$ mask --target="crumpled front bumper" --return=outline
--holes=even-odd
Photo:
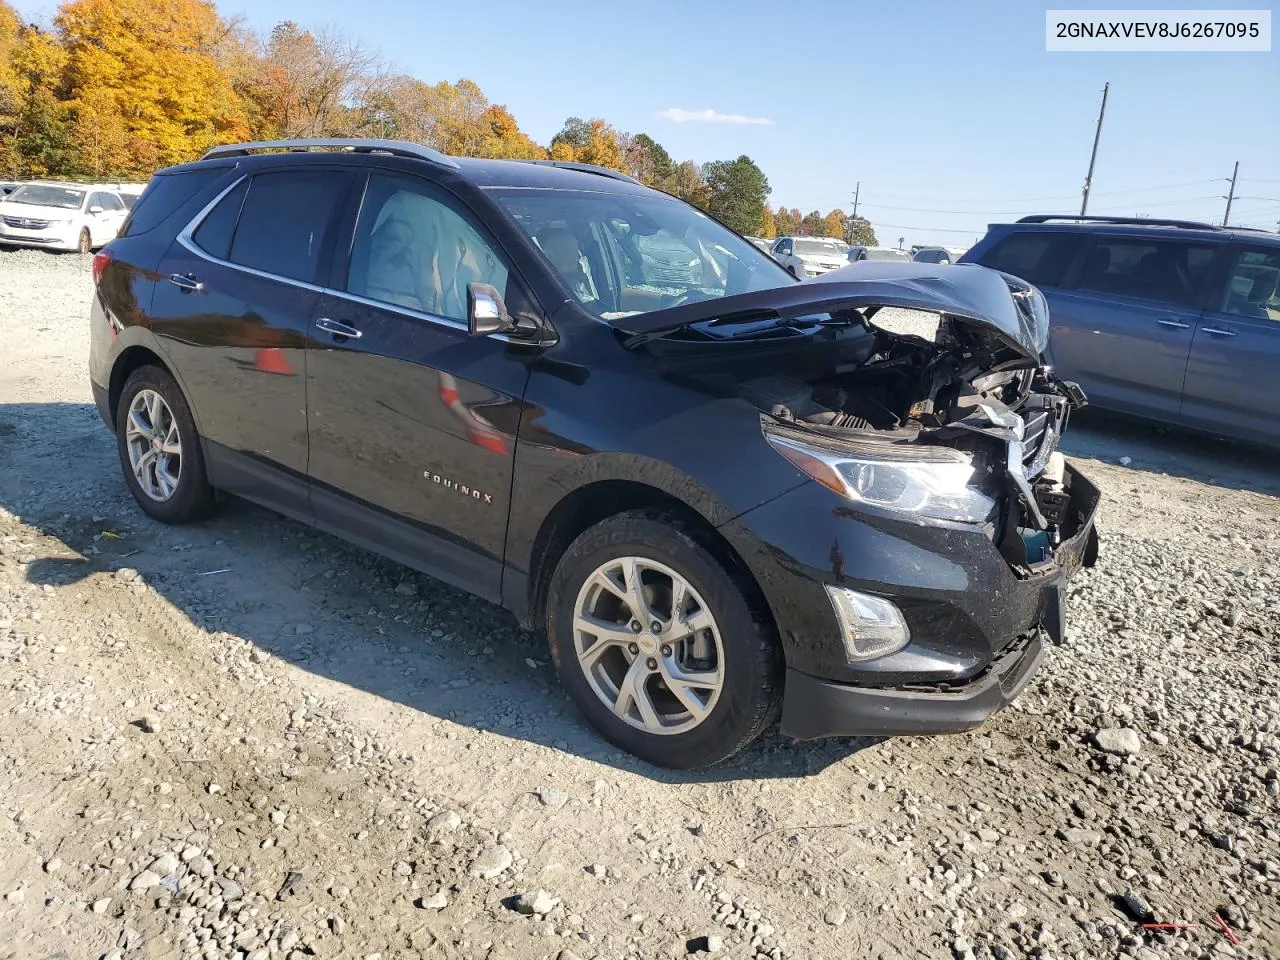
[[[833,622],[825,644],[811,631],[803,644],[789,621],[781,622],[783,637],[790,640],[781,729],[789,737],[920,735],[963,731],[975,727],[1013,701],[1040,668],[1048,642],[1060,642],[1065,631],[1065,584],[1081,567],[1093,565],[1099,546],[1094,522],[1101,495],[1096,486],[1068,464],[1075,525],[1071,536],[1056,547],[1053,557],[1019,578],[989,540],[977,536],[939,537],[928,528],[917,528],[919,548],[927,541],[932,551],[910,554],[911,565],[898,564],[900,570],[928,572],[928,583],[913,583],[893,572],[893,540],[865,540],[856,555],[883,577],[873,591],[896,602],[912,622],[912,644],[899,653],[843,668],[821,653],[840,649]],[[953,590],[941,590],[936,571],[950,569],[954,577]],[[921,563],[930,554],[941,567]],[[792,580],[792,592],[801,584]]]
[[[1039,669],[1046,650],[1041,636],[1034,635],[1018,640],[980,676],[959,686],[884,689],[857,687],[816,678],[793,670],[787,670],[781,730],[784,736],[804,740],[833,736],[880,736],[925,735],[964,731],[974,728],[1013,701]]]

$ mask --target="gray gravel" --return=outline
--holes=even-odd
[[[86,370],[89,257],[0,253],[0,486],[0,955],[295,960],[312,957],[657,958],[714,952],[731,958],[1280,956],[1280,500],[1275,455],[1085,418],[1067,448],[1105,489],[1102,564],[1071,587],[1069,637],[1013,708],[967,736],[791,745],[774,734],[720,769],[681,775],[650,769],[600,742],[557,688],[542,643],[486,604],[258,509],[234,503],[205,525],[168,529],[144,520],[123,490],[112,441],[90,406]],[[1186,925],[1178,931],[1144,931],[1143,921]]]

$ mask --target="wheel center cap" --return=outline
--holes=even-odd
[[[637,636],[637,643],[641,652],[647,656],[652,656],[656,654],[658,647],[657,640],[650,634],[646,632]]]

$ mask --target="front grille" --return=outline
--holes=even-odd
[[[1024,473],[1028,479],[1034,479],[1043,471],[1050,457],[1057,447],[1067,413],[1066,401],[1058,397],[1045,397],[1045,406],[1023,410],[1021,414],[1024,422],[1022,445],[1022,462]]]
[[[49,226],[49,221],[6,216],[2,218],[6,226],[18,229],[29,229],[36,230],[43,229]]]

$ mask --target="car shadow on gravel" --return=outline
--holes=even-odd
[[[446,736],[450,728],[435,719],[538,744],[667,784],[808,777],[881,741],[875,738],[852,738],[797,744],[782,738],[775,727],[739,755],[709,770],[684,772],[659,769],[612,747],[595,733],[558,685],[543,636],[523,630],[500,608],[308,527],[242,501],[229,500],[213,520],[181,527],[166,527],[140,513],[123,484],[112,435],[102,427],[91,404],[0,404],[0,505],[59,544],[38,543],[20,557],[28,583],[56,588],[95,578],[127,604],[131,595],[131,570],[190,623],[209,631],[224,631],[248,642],[244,657],[277,658],[330,681],[413,709],[427,718],[419,732],[412,721],[400,727],[411,741]],[[71,438],[81,470],[75,478],[48,485],[53,456],[67,456],[57,438]],[[36,436],[49,441],[34,445],[21,442]],[[210,671],[225,669],[210,660]]]
[[[1280,455],[1275,450],[1100,410],[1089,408],[1074,415],[1060,447],[1068,457],[1093,459],[1121,465],[1131,469],[1189,479],[1215,486],[1271,494],[1280,494]]]

